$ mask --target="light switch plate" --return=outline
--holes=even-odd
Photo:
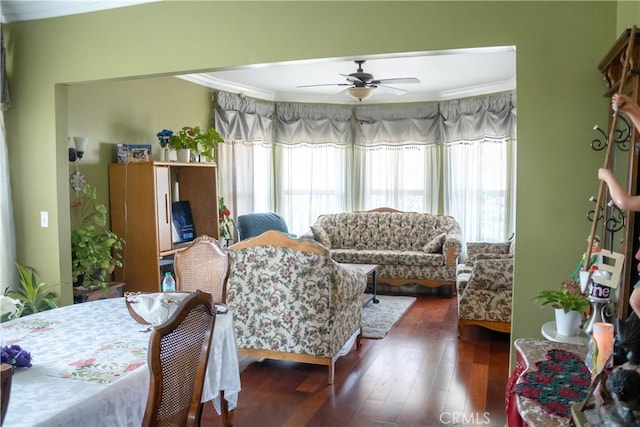
[[[42,211],[40,212],[41,222],[41,227],[43,228],[47,228],[48,226],[48,212],[46,211]]]

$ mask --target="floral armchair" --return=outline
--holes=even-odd
[[[328,366],[328,383],[333,384],[335,360],[346,354],[359,336],[362,318],[362,306],[360,298],[366,287],[366,276],[354,268],[340,264],[332,260],[328,250],[314,241],[293,239],[278,231],[272,230],[260,235],[237,243],[228,248],[231,266],[227,286],[227,305],[233,312],[239,350],[242,355],[260,358],[277,359],[324,365]]]
[[[511,327],[512,294],[513,284],[513,251],[514,247],[512,242],[504,243],[467,243],[467,261],[465,265],[459,266],[457,277],[458,317],[458,331],[459,337],[463,336],[465,325],[475,325],[501,332],[510,333]]]

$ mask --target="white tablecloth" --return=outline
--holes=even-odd
[[[72,305],[20,318],[0,325],[0,342],[4,345],[17,344],[31,353],[33,367],[17,369],[13,377],[10,400],[4,426],[133,426],[137,427],[141,424],[148,395],[149,375],[146,360],[150,334],[145,326],[137,323],[129,315],[123,297]],[[213,400],[216,410],[220,411],[219,390],[224,390],[230,409],[235,409],[241,387],[232,312],[216,317],[213,343],[204,388],[202,402]]]

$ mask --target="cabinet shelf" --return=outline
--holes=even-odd
[[[158,292],[160,288],[160,259],[173,254],[184,248],[185,244],[174,245],[172,237],[172,201],[189,201],[191,207],[195,230],[198,235],[208,235],[214,238],[219,238],[217,195],[217,164],[210,163],[147,162],[138,163],[117,163],[109,165],[109,185],[111,217],[111,229],[125,240],[123,251],[123,267],[115,270],[115,280],[126,282],[126,291]]]

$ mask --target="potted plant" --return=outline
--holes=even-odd
[[[233,240],[233,234],[236,227],[236,224],[231,216],[231,212],[225,204],[223,197],[219,197],[218,202],[219,226],[221,239],[225,239],[227,241],[225,247],[229,241]]]
[[[200,127],[183,127],[181,130],[171,135],[169,139],[169,146],[178,151],[180,156],[180,150],[188,150],[211,159],[215,158],[213,150],[217,147],[218,143],[225,142],[220,135],[214,128],[210,128],[207,132],[203,132]],[[185,159],[179,158],[179,161],[189,161]]]
[[[102,204],[97,202],[96,190],[91,185],[85,185],[82,191],[82,195],[73,205],[75,212],[75,226],[72,231],[71,237],[72,253],[72,269],[73,281],[78,285],[82,284],[86,288],[98,286],[104,290],[108,290],[108,285],[106,281],[107,274],[111,273],[115,267],[122,267],[122,255],[117,251],[121,250],[124,240],[108,229],[106,225],[107,217],[107,208]]]
[[[578,329],[583,314],[586,313],[590,306],[587,296],[581,292],[579,283],[574,280],[564,280],[559,290],[546,290],[542,291],[535,296],[533,300],[541,303],[541,307],[549,305],[555,309],[556,327],[558,333],[567,336],[574,336]]]
[[[8,291],[6,297],[3,297],[3,303],[7,304],[11,303],[15,306],[8,310],[10,319],[58,307],[55,302],[56,295],[51,289],[52,285],[47,285],[43,282],[38,283],[36,277],[34,270],[16,263],[18,269],[20,281],[20,286],[14,291]]]

